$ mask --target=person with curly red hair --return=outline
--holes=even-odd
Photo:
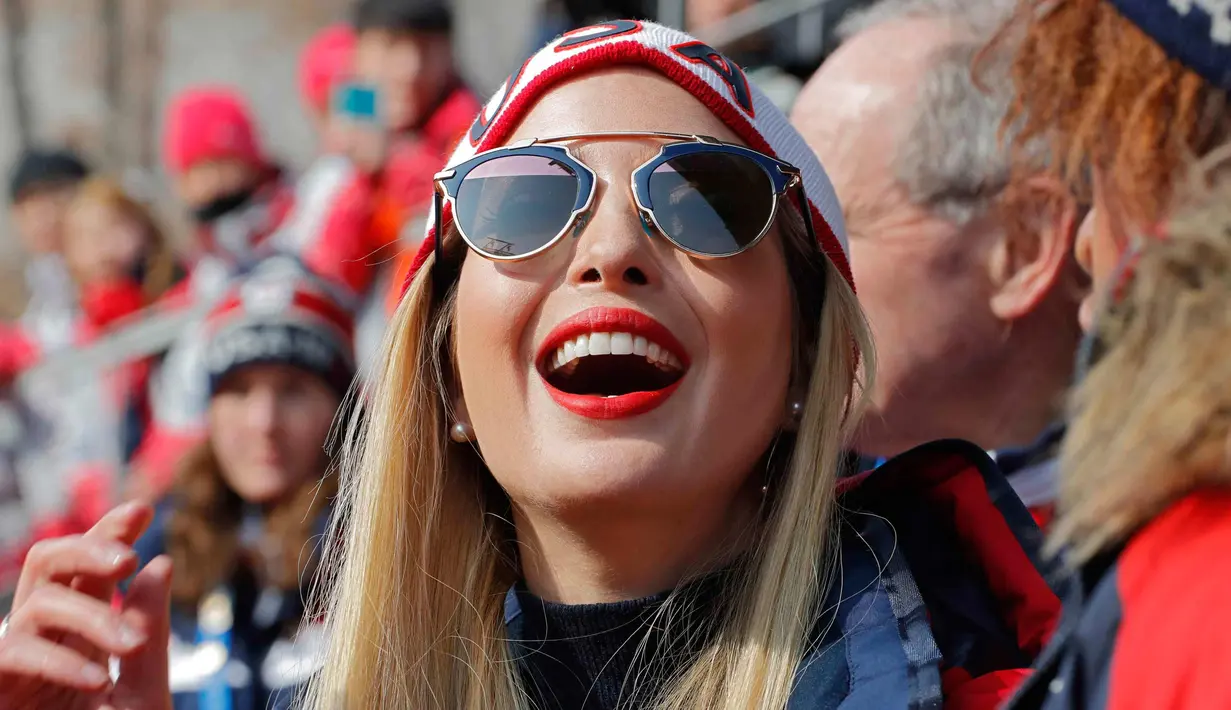
[[[1076,256],[1095,284],[1080,310],[1089,345],[1084,376],[1071,400],[1069,429],[1061,451],[1059,507],[1050,542],[1076,572],[1061,626],[1033,675],[1008,706],[1014,710],[1231,708],[1231,615],[1224,601],[1231,574],[1214,562],[1231,546],[1231,485],[1227,415],[1231,382],[1224,363],[1229,344],[1231,224],[1226,183],[1210,195],[1193,197],[1185,185],[1197,159],[1216,160],[1231,131],[1226,91],[1231,87],[1231,33],[1226,4],[1200,0],[1022,0],[1017,18],[1004,29],[998,41],[1018,43],[1012,70],[1015,99],[1005,124],[1022,127],[1014,143],[1020,151],[1035,137],[1050,145],[1052,170],[1094,206],[1078,234]]]

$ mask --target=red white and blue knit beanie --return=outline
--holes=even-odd
[[[702,102],[751,148],[786,161],[800,169],[820,247],[854,289],[848,262],[845,228],[837,196],[819,160],[785,116],[762,92],[748,81],[740,67],[710,47],[683,32],[650,22],[619,20],[580,29],[562,35],[532,56],[502,85],[483,108],[447,164],[457,164],[482,151],[501,146],[528,111],[553,86],[592,71],[625,65],[654,69],[674,81]],[[435,246],[435,215],[429,215],[426,237],[407,278],[408,284]],[[452,219],[451,209],[446,203],[441,221],[446,227]]]
[[[355,360],[353,348],[354,326],[352,314],[340,304],[312,277],[279,269],[251,275],[230,291],[212,311],[206,322],[208,337],[205,353],[210,395],[215,394],[225,378],[239,368],[256,364],[286,364],[319,376],[344,397],[355,373]]]

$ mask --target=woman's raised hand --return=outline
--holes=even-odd
[[[23,567],[10,616],[0,638],[0,708],[8,710],[168,710],[171,706],[168,682],[168,657],[170,562],[165,556],[154,559],[138,574],[126,593],[122,610],[114,610],[110,603],[116,584],[134,572],[138,562],[131,546],[149,524],[153,512],[147,505],[131,503],[112,510],[86,534],[42,541],[32,548]],[[113,684],[108,671],[109,656],[120,657],[119,679]]]

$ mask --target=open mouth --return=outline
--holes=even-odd
[[[559,346],[541,366],[544,377],[551,386],[567,394],[603,397],[616,397],[638,392],[653,392],[666,389],[677,383],[685,374],[685,366],[680,358],[661,345],[644,336],[627,333],[590,333],[576,336]]]
[[[578,415],[598,419],[614,419],[639,415],[657,408],[674,393],[689,370],[690,360],[682,345],[666,327],[639,311],[622,308],[590,308],[564,321],[546,338],[538,356],[537,367],[549,394],[558,405]]]

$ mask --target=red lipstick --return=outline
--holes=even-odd
[[[548,361],[563,344],[579,336],[594,333],[627,333],[634,336],[641,336],[665,349],[678,359],[686,372],[690,362],[687,352],[677,338],[664,325],[642,312],[624,308],[592,308],[578,313],[562,322],[551,331],[539,347],[536,357],[537,369],[549,395],[558,405],[575,414],[589,418],[607,420],[631,417],[646,413],[660,406],[678,389],[681,379],[666,387],[651,391],[639,391],[613,396],[568,393],[554,386],[543,376]]]

